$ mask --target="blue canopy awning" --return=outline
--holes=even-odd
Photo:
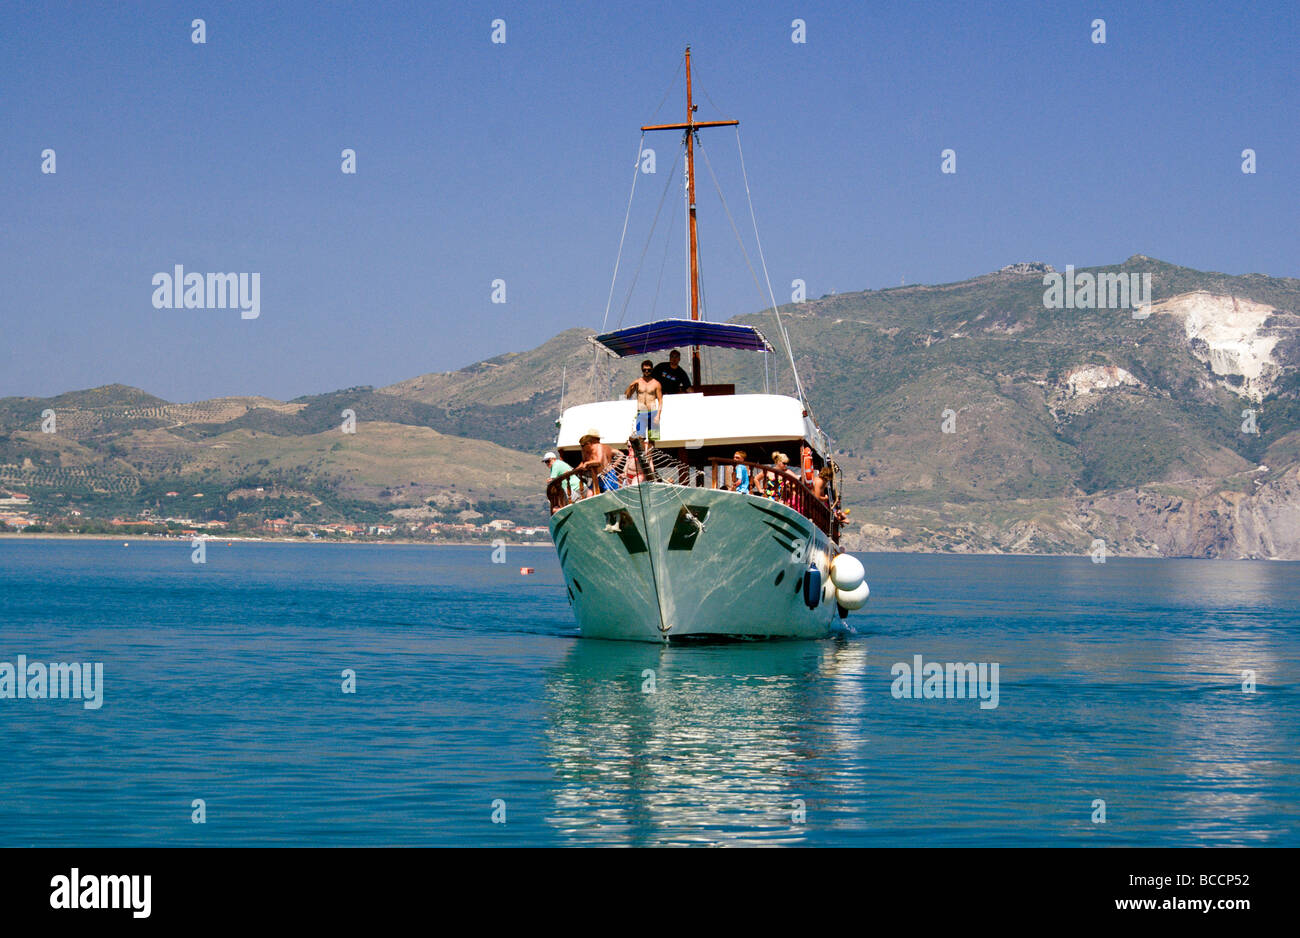
[[[618,357],[635,356],[677,347],[704,346],[770,352],[774,350],[759,330],[752,326],[681,319],[666,319],[590,337],[591,342]]]

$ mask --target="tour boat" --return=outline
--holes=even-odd
[[[734,384],[701,384],[701,347],[764,353],[775,349],[754,325],[705,321],[701,318],[695,187],[695,136],[701,128],[738,125],[738,121],[696,121],[692,98],[690,48],[685,57],[687,116],[685,123],[642,127],[642,131],[682,131],[686,158],[691,318],[664,319],[594,335],[590,340],[601,354],[615,358],[643,358],[672,348],[691,348],[692,382],[689,393],[665,394],[654,429],[639,434],[636,400],[604,400],[567,407],[561,415],[555,449],[570,467],[583,463],[583,438],[597,437],[608,450],[587,447],[605,459],[597,469],[574,469],[551,480],[546,490],[552,511],[550,528],[569,598],[583,637],[660,642],[702,640],[827,637],[867,600],[868,590],[862,563],[840,549],[839,475],[825,435],[815,421],[794,370],[797,398],[778,394],[736,393]],[[819,496],[814,492],[816,476],[828,465],[832,471]],[[771,465],[773,451],[787,453],[793,468]],[[793,370],[794,359],[774,301],[772,305]],[[749,471],[751,486],[738,485],[742,464]]]

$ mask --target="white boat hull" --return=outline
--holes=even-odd
[[[600,494],[561,509],[552,517],[550,528],[575,614],[584,637],[658,642],[687,639],[766,638],[820,638],[830,635],[840,621],[828,567],[835,548],[827,536],[799,513],[772,499],[729,491],[647,483]],[[813,609],[805,600],[804,575],[811,562],[820,572],[821,586]],[[692,523],[685,511],[702,518],[703,530]]]

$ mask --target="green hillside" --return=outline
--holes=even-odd
[[[1135,319],[1129,309],[1048,309],[1042,272],[1010,269],[952,284],[911,286],[822,297],[781,309],[813,411],[833,440],[859,545],[901,549],[1076,550],[1104,530],[1136,551],[1162,551],[1163,499],[1180,499],[1179,542],[1195,555],[1283,551],[1270,525],[1291,507],[1289,485],[1300,459],[1300,280],[1196,271],[1137,255],[1119,265],[1075,271],[1151,274],[1151,316]],[[39,507],[126,513],[161,504],[166,490],[297,492],[293,517],[382,518],[405,508],[445,518],[484,504],[523,521],[545,518],[539,451],[553,443],[563,381],[565,406],[603,396],[632,378],[636,363],[599,361],[583,329],[572,329],[529,351],[505,354],[452,372],[427,374],[379,389],[362,386],[285,402],[247,396],[176,405],[121,384],[42,399],[0,398],[0,488],[21,489]],[[764,390],[764,361],[754,354],[707,352],[706,380],[735,382],[741,391]],[[790,394],[793,384],[783,348],[766,360],[770,389]],[[779,332],[770,311],[737,318],[760,327],[778,347]],[[41,413],[55,411],[57,433],[41,433]],[[341,432],[345,409],[356,414],[357,434]],[[1250,409],[1259,433],[1242,433],[1243,411]],[[286,508],[262,503],[264,515]]]

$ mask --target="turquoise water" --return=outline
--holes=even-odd
[[[103,662],[103,707],[90,711],[74,700],[0,699],[0,845],[543,845],[594,844],[1095,845],[1300,845],[1300,565],[1271,563],[863,555],[874,594],[849,636],[825,641],[671,648],[580,640],[551,548],[509,548],[506,564],[492,564],[490,548],[210,543],[205,565],[192,564],[189,543],[0,540],[0,660]],[[982,709],[977,699],[896,699],[891,668],[920,654],[924,661],[998,663],[998,706]],[[356,693],[342,693],[344,668],[356,672]],[[206,823],[192,823],[193,800],[205,801]],[[1241,690],[1246,669],[1256,671],[1257,693]],[[1106,823],[1094,823],[1097,799],[1105,801]]]

